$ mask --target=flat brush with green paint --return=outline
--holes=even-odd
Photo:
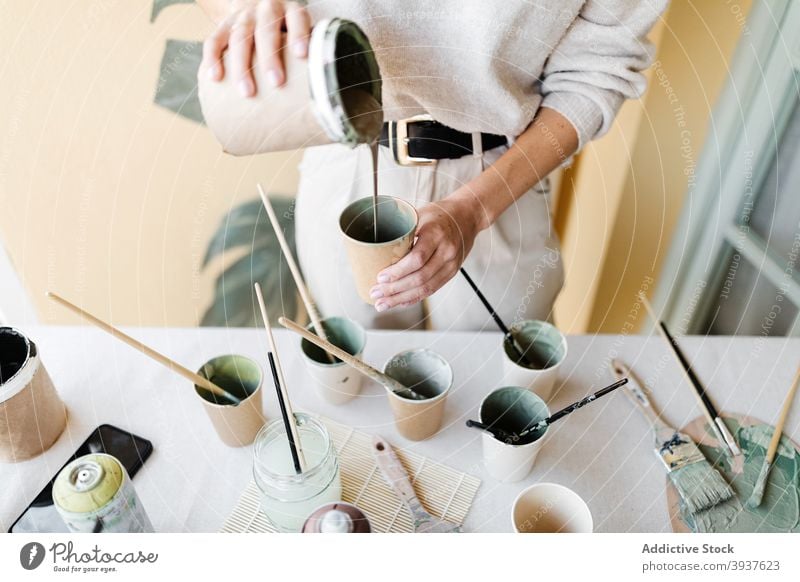
[[[765,491],[766,482],[779,445],[786,419],[790,410],[796,393],[800,384],[800,369],[797,370],[793,382],[784,402],[779,418],[774,430],[773,435],[766,453],[764,463],[751,495],[745,505],[752,510],[761,505]]]
[[[629,398],[640,410],[651,424],[654,432],[656,444],[655,453],[662,461],[668,471],[669,477],[679,494],[684,504],[692,514],[708,509],[735,496],[733,490],[716,469],[710,464],[696,444],[685,434],[679,432],[665,423],[655,411],[646,395],[639,385],[630,369],[619,361],[613,360],[610,365],[616,377],[626,377],[631,380],[625,391]]]

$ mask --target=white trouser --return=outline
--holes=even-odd
[[[349,203],[372,194],[372,168],[369,148],[363,145],[353,149],[339,145],[308,148],[300,165],[301,176],[296,209],[296,233],[299,260],[309,289],[324,316],[345,316],[357,321],[366,328],[400,329],[426,327],[442,330],[495,330],[496,325],[460,273],[422,304],[380,313],[359,299],[354,285],[338,225],[339,214]],[[558,241],[551,224],[549,182],[545,180],[525,194],[497,220],[491,228],[480,233],[463,266],[507,324],[527,319],[551,320],[553,303],[563,284],[563,269]],[[468,156],[453,160],[441,160],[434,166],[399,166],[387,148],[380,147],[379,194],[404,198],[419,208],[429,202],[443,199],[496,161],[507,148],[503,146],[484,153],[482,158]]]

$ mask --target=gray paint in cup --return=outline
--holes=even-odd
[[[453,380],[452,368],[441,356],[429,350],[423,349],[404,351],[395,356],[386,364],[384,372],[391,377],[428,399],[436,397],[449,389]]]
[[[391,242],[404,237],[410,233],[416,228],[417,218],[413,210],[397,202],[394,198],[387,196],[377,196],[378,222],[378,240],[374,236],[373,197],[368,197],[360,199],[350,204],[342,213],[340,217],[340,228],[345,235],[361,243],[379,244]]]
[[[529,369],[542,370],[552,367],[562,361],[566,354],[563,335],[553,325],[546,322],[532,320],[523,322],[512,327],[511,332],[525,355],[525,360],[520,360],[509,339],[505,339],[503,347],[507,357],[518,365]]]
[[[208,362],[197,372],[212,382],[243,401],[250,397],[259,389],[262,379],[262,374],[258,365],[247,357],[236,355],[227,355],[214,358]],[[194,385],[198,395],[208,402],[222,406],[233,406],[226,400],[218,400],[215,394],[199,386]]]
[[[527,389],[516,387],[503,387],[492,392],[481,405],[479,414],[482,423],[496,427],[512,433],[518,433],[549,416],[549,409],[543,400]],[[508,444],[522,445],[534,442],[543,437],[547,430],[546,427],[529,434],[515,442]]]
[[[322,324],[330,342],[354,356],[362,352],[366,343],[366,334],[362,328],[349,319],[338,317],[328,317],[323,320]],[[326,351],[306,340],[301,339],[301,349],[306,357],[321,365],[333,366],[343,364],[338,358],[334,358],[334,362],[330,361]]]

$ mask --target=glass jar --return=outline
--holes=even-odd
[[[305,413],[295,413],[299,436],[306,463],[305,470],[300,474],[295,473],[284,423],[278,419],[263,427],[256,436],[254,447],[254,479],[262,495],[261,506],[265,515],[277,530],[283,532],[299,532],[308,516],[321,505],[341,500],[342,490],[338,460],[334,445],[326,428],[320,421]]]

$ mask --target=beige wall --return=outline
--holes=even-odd
[[[621,333],[639,290],[652,291],[651,279],[656,279],[682,206],[688,179],[686,172],[699,158],[706,132],[709,115],[727,75],[731,56],[742,30],[742,17],[750,9],[751,1],[713,2],[702,0],[673,1],[664,20],[653,36],[658,45],[657,66],[650,70],[650,87],[644,99],[624,106],[617,123],[608,136],[589,146],[580,157],[571,177],[573,187],[561,192],[569,199],[569,204],[562,204],[558,222],[564,242],[564,256],[567,267],[567,285],[556,306],[556,317],[560,326],[572,332],[596,331],[610,333]]]
[[[45,289],[56,290],[101,315],[122,324],[168,325],[196,325],[211,296],[214,275],[197,273],[208,240],[229,207],[256,195],[252,185],[259,179],[270,192],[294,193],[296,186],[296,157],[285,155],[240,159],[223,156],[207,130],[152,104],[165,38],[202,39],[210,25],[200,9],[189,4],[164,10],[156,23],[149,23],[151,2],[93,0],[30,2],[0,0],[0,213],[0,236],[45,322],[71,322],[76,320],[43,298]]]

